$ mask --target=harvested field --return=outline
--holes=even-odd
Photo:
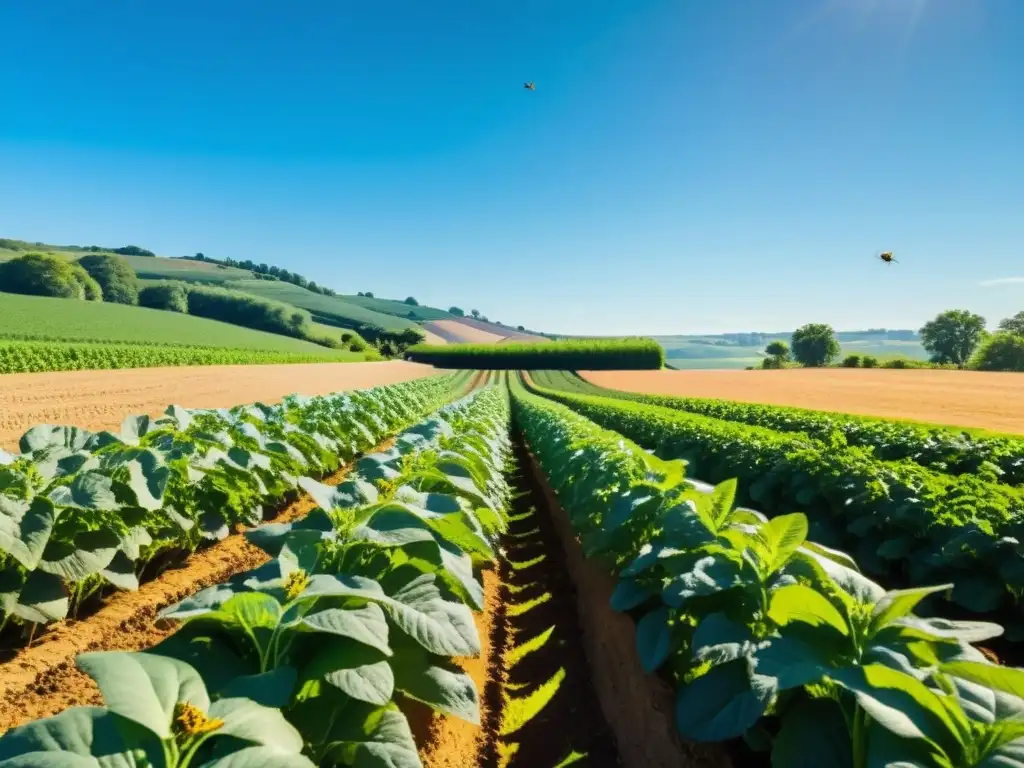
[[[443,345],[449,343],[444,337],[432,332],[423,326],[420,330],[424,335],[424,343],[434,345]]]
[[[378,363],[221,366],[18,374],[0,375],[0,448],[16,449],[18,440],[27,429],[38,424],[67,424],[95,430],[118,428],[125,417],[132,414],[159,414],[171,403],[191,408],[226,407],[257,401],[274,402],[291,393],[313,395],[401,382],[430,375],[436,371],[430,366],[400,361]]]
[[[775,371],[615,371],[580,372],[589,381],[600,386],[635,392],[709,398],[781,405],[1024,434],[1024,374],[942,370],[854,369],[790,369]]]
[[[424,324],[423,329],[441,337],[448,343],[498,343],[505,337],[477,328],[457,320],[441,320]]]

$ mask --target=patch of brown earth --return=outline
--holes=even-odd
[[[191,408],[227,407],[254,402],[275,402],[292,393],[316,395],[407,381],[438,373],[432,366],[400,361],[387,361],[376,363],[338,363],[316,364],[212,366],[16,374],[0,375],[0,448],[16,451],[19,438],[27,429],[38,424],[68,424],[94,430],[116,430],[128,414],[161,414],[171,403]]]
[[[917,421],[1019,434],[1024,434],[1024,374],[950,370],[840,369],[792,369],[769,371],[580,371],[585,379],[601,386],[625,391],[795,406],[812,409]]]

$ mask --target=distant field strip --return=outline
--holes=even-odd
[[[634,392],[793,406],[821,411],[838,412],[980,429],[1024,435],[1024,374],[939,370],[857,369],[792,369],[775,371],[695,371],[581,372],[584,378],[600,386]]]
[[[131,344],[195,346],[294,353],[324,356],[338,355],[325,347],[306,341],[185,314],[112,303],[75,301],[66,299],[0,293],[0,339],[120,343]]]

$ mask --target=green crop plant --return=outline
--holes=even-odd
[[[676,686],[676,724],[685,739],[712,742],[744,737],[753,748],[768,751],[775,768],[825,765],[858,768],[887,765],[946,768],[1024,766],[1024,670],[997,667],[972,645],[1002,634],[1000,625],[916,616],[913,611],[928,595],[949,590],[952,584],[888,591],[862,574],[851,556],[808,540],[809,522],[803,513],[782,514],[770,519],[758,512],[734,507],[736,481],[724,481],[709,494],[700,492],[680,478],[685,463],[659,461],[618,433],[606,430],[564,406],[532,394],[519,385],[513,387],[514,416],[578,535],[585,554],[606,565],[619,578],[611,606],[635,617],[637,654],[646,670],[660,673]]]

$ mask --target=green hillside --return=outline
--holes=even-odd
[[[187,345],[239,349],[267,350],[324,355],[333,351],[307,341],[265,332],[195,316],[119,304],[0,293],[0,338],[66,341],[88,341],[167,345]]]
[[[291,283],[251,279],[230,282],[225,287],[288,303],[307,310],[317,322],[338,327],[360,329],[365,326],[376,326],[387,330],[400,331],[411,328],[418,328],[417,324],[410,320],[369,310],[351,303],[339,297],[327,296],[307,290]]]
[[[426,306],[415,306],[407,304],[403,301],[353,295],[345,295],[341,297],[345,302],[357,305],[363,308],[377,312],[417,321],[429,321],[449,319],[456,319],[456,316],[444,310]],[[408,316],[412,313],[412,317]]]

